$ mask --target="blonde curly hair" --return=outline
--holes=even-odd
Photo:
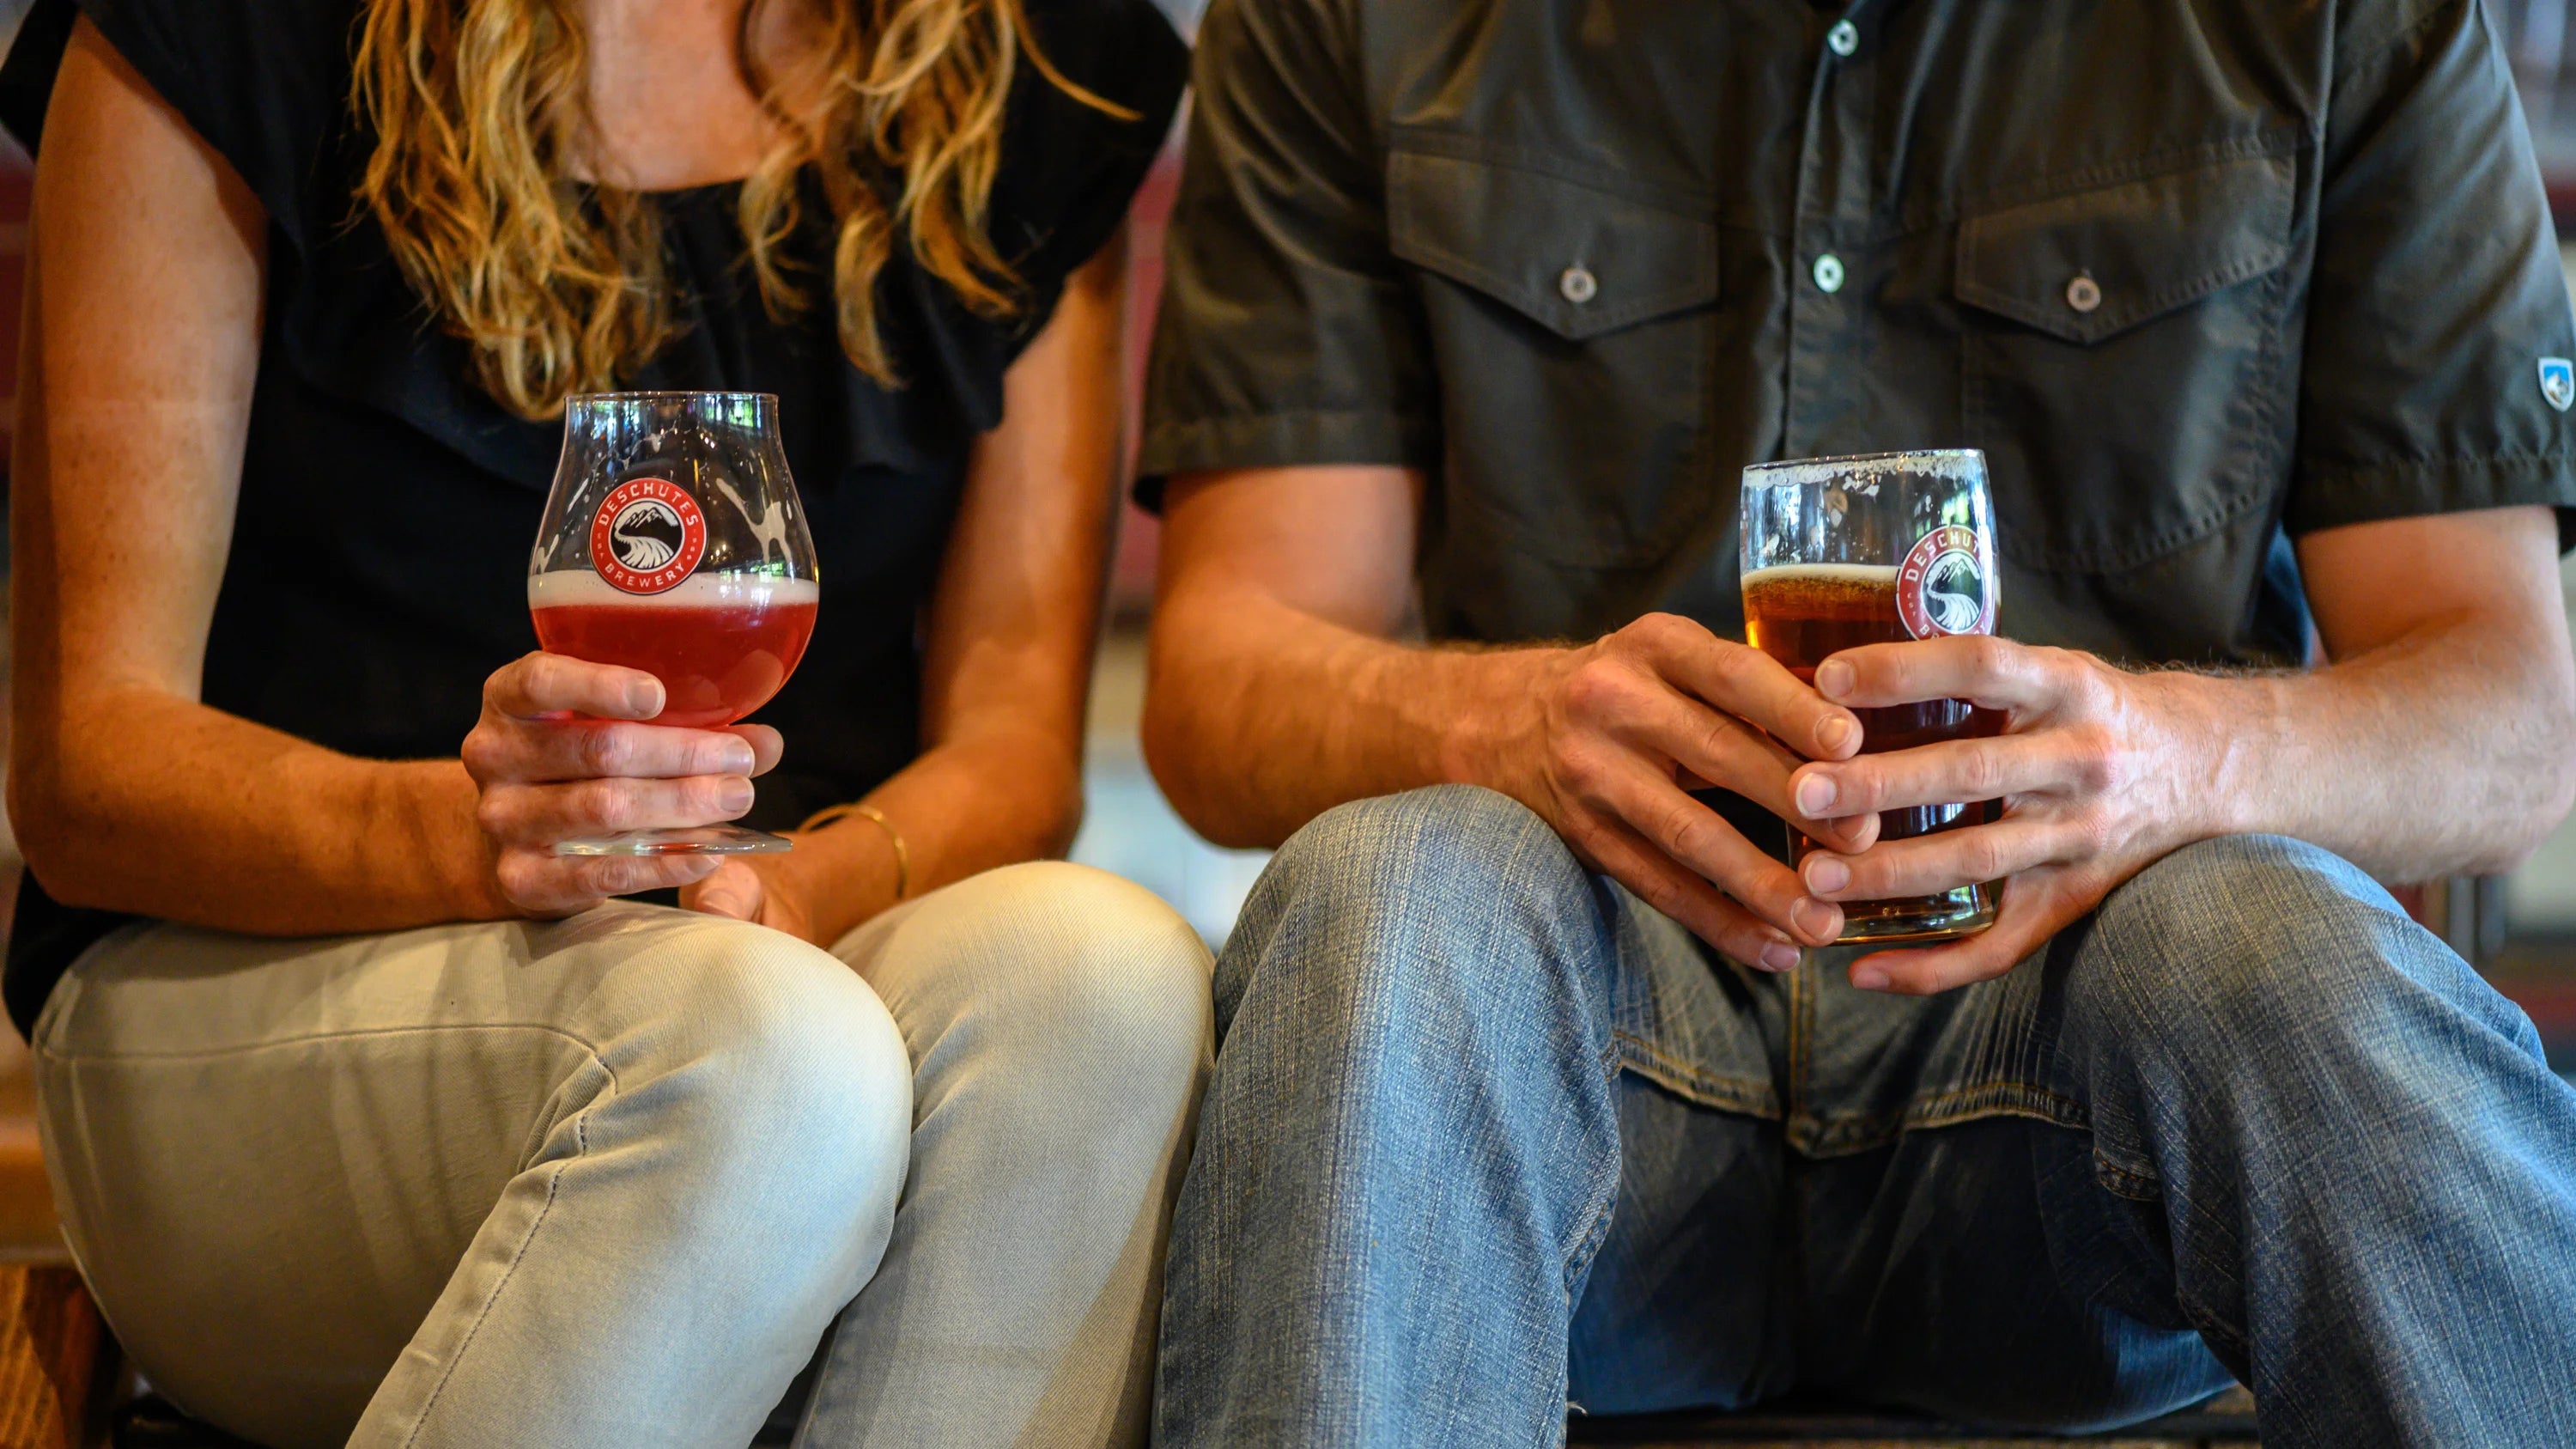
[[[445,326],[471,344],[478,381],[506,408],[531,420],[558,416],[571,393],[612,388],[669,341],[674,332],[658,209],[649,195],[574,182],[564,166],[588,126],[584,37],[575,0],[369,0],[359,37],[352,107],[377,138],[357,195],[382,229],[405,276]],[[823,35],[784,73],[760,73],[741,46],[745,79],[782,135],[741,187],[738,214],[761,295],[781,315],[810,303],[780,251],[802,220],[801,172],[812,166],[836,226],[831,292],[840,344],[854,366],[888,384],[898,381],[876,322],[875,284],[901,232],[920,264],[980,316],[1010,316],[1016,279],[986,232],[1007,97],[1021,59],[1078,102],[1124,118],[1134,115],[1071,82],[1035,48],[1022,0],[821,0]],[[748,39],[763,0],[748,0],[739,33]],[[790,110],[788,96],[821,96],[821,105]]]

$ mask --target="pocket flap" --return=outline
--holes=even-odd
[[[1388,161],[1388,208],[1391,249],[1397,257],[1489,294],[1567,339],[1582,340],[1664,314],[1713,302],[1719,292],[1715,222],[1544,173],[1440,154],[1397,150]]]
[[[2294,176],[2291,157],[2257,156],[2072,194],[1971,217],[1961,224],[1955,291],[1959,301],[2018,321],[2072,342],[2091,344],[2231,285],[2274,271],[2288,259]]]

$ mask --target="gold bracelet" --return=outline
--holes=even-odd
[[[800,833],[813,831],[847,817],[856,816],[870,820],[886,832],[894,853],[897,870],[895,893],[898,902],[909,897],[909,861],[907,844],[902,834],[882,811],[863,803],[846,803],[826,807],[814,813],[797,827]]]

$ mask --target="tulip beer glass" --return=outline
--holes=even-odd
[[[652,672],[667,690],[658,724],[705,729],[734,723],[774,697],[801,659],[816,621],[818,588],[812,540],[777,436],[775,398],[766,394],[650,392],[579,395],[569,401],[560,462],[530,562],[528,597],[538,638],[548,652]],[[719,824],[695,829],[630,831],[557,843],[559,856],[775,851],[789,848],[782,836]]]
[[[1995,546],[1983,454],[1974,450],[1897,453],[1757,465],[1744,470],[1742,491],[1741,572],[1748,640],[1808,683],[1828,655],[1864,644],[1993,632],[1998,600]],[[1930,942],[1972,934],[1993,922],[2000,887],[1986,882],[1920,898],[1846,902],[1842,942]],[[2003,715],[1953,699],[1854,711],[1863,729],[1863,754],[2001,733]],[[1880,813],[1882,841],[1922,835],[1996,818],[1991,803],[1909,807]],[[1801,857],[1816,844],[1801,834],[1795,847]]]

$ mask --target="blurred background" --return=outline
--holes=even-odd
[[[1221,943],[1265,858],[1258,852],[1219,850],[1198,839],[1169,811],[1144,768],[1136,730],[1143,685],[1142,627],[1151,593],[1157,542],[1155,521],[1130,508],[1123,523],[1092,711],[1088,817],[1073,850],[1074,858],[1138,880],[1173,903],[1211,943]],[[2576,824],[2563,828],[2526,866],[2508,877],[2436,882],[2400,891],[2412,910],[2532,1014],[2561,1072],[2576,1078]],[[2571,0],[2484,0],[2510,51],[2562,239],[2562,258],[2576,272],[2576,37],[2570,35]],[[21,1047],[12,1033],[0,1032],[0,1259],[57,1255],[36,1147]],[[0,459],[13,410],[18,316],[29,188],[27,159],[0,139]],[[1138,376],[1160,278],[1160,241],[1177,171],[1177,150],[1169,150],[1134,214],[1129,361],[1132,383]],[[0,819],[0,933],[14,892],[17,856]],[[0,50],[13,35],[27,0],[0,0]],[[1157,0],[1187,30],[1195,19],[1197,0]],[[2576,604],[2576,564],[2562,574],[2572,606]],[[5,699],[7,658],[0,643],[0,699]],[[0,575],[6,575],[6,540],[0,535]]]

